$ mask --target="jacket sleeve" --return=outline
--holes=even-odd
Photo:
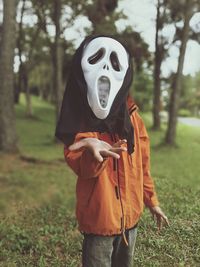
[[[103,162],[101,162],[97,161],[89,150],[84,148],[76,151],[70,151],[67,146],[64,146],[64,156],[67,163],[74,172],[80,177],[84,179],[86,179],[99,176],[103,170],[106,166],[109,158],[105,158]],[[81,139],[90,137],[93,138],[98,138],[98,134],[96,133],[80,133],[76,135],[74,143],[80,141]]]
[[[148,134],[143,121],[139,115],[137,115],[139,120],[139,128],[140,142],[142,158],[143,178],[143,190],[144,190],[143,194],[144,200],[144,204],[149,207],[158,206],[159,204],[153,180],[151,176],[150,169],[150,143]]]

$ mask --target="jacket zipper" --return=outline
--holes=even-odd
[[[133,112],[135,112],[137,109],[137,107],[134,103],[129,109],[129,116],[131,116]],[[129,164],[132,166],[133,164],[132,160],[132,156],[130,155],[128,155]]]
[[[125,235],[125,221],[124,210],[121,196],[120,183],[119,171],[118,160],[113,158],[113,168],[115,172],[116,170],[117,176],[117,185],[119,186],[115,187],[115,188],[117,199],[119,199],[122,213],[121,222],[121,229],[123,238],[126,245],[128,246],[128,242]],[[111,137],[112,141],[116,142],[117,141],[115,137],[115,135],[111,135]]]

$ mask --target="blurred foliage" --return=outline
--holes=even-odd
[[[180,99],[180,108],[185,109],[186,109],[194,116],[200,116],[200,72],[193,77],[189,75],[185,76],[183,76],[182,83],[182,91]]]
[[[178,115],[182,117],[191,117],[192,115],[192,113],[187,109],[182,109],[184,108],[180,109],[179,110]]]
[[[135,73],[133,85],[131,91],[131,93],[135,101],[139,108],[143,111],[147,111],[151,110],[152,106],[152,98],[153,82],[152,75],[148,72],[145,70],[138,72]]]

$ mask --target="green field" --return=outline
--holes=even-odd
[[[77,267],[80,260],[81,236],[78,231],[74,215],[75,199],[75,187],[76,179],[72,172],[67,166],[63,158],[63,145],[54,143],[54,107],[33,96],[34,117],[30,119],[25,116],[25,106],[22,98],[21,104],[16,106],[17,122],[17,130],[19,138],[19,145],[20,153],[15,155],[6,155],[0,154],[0,242],[0,266],[9,267],[22,267],[27,266],[46,267]],[[139,225],[139,232],[136,246],[134,266],[149,267],[159,266],[163,267],[180,266],[191,267],[200,266],[200,132],[200,128],[190,127],[179,125],[178,129],[177,148],[172,148],[160,146],[165,133],[165,124],[160,132],[154,132],[150,130],[150,116],[145,113],[144,117],[151,139],[151,153],[152,174],[154,178],[161,206],[166,213],[170,221],[170,227],[163,230],[160,234],[156,234],[156,228],[148,211],[144,212]]]

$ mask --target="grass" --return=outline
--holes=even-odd
[[[78,231],[74,214],[75,202],[75,185],[76,179],[72,171],[68,168],[63,159],[63,145],[54,143],[54,108],[50,105],[33,96],[34,118],[30,119],[25,116],[25,109],[24,98],[16,108],[20,155],[0,155],[0,242],[0,266],[9,267],[37,266],[42,267],[77,267],[80,260],[81,241],[82,237]],[[151,138],[151,152],[152,174],[154,178],[161,206],[168,216],[170,221],[170,227],[157,234],[155,226],[148,211],[144,212],[139,225],[139,232],[136,246],[134,266],[154,267],[158,266],[162,267],[177,266],[191,267],[200,266],[200,223],[199,219],[200,211],[200,166],[199,162],[200,142],[200,128],[193,128],[182,125],[178,126],[178,147],[174,148],[159,146],[165,134],[165,125],[160,132],[154,132],[150,130],[151,123],[149,116],[145,114],[144,118]]]
[[[25,100],[22,94],[21,99],[21,105],[16,105],[17,125],[17,129],[19,137],[20,137],[19,142],[21,153],[31,157],[35,157],[37,158],[46,160],[63,159],[63,155],[61,152],[61,146],[57,145],[57,146],[53,145],[54,141],[54,137],[55,127],[54,123],[55,117],[54,107],[50,104],[46,102],[42,101],[38,101],[37,97],[32,97],[32,103],[34,108],[32,120],[25,115]]]

